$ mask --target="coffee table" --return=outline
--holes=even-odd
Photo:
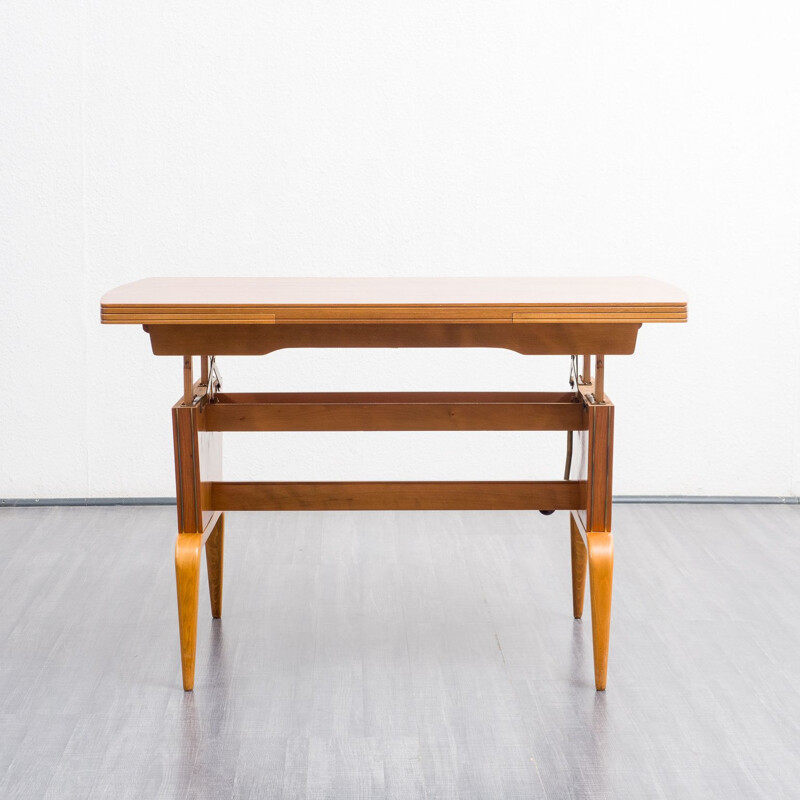
[[[590,588],[595,684],[598,691],[606,688],[614,555],[611,528],[614,407],[605,392],[605,357],[632,354],[642,323],[679,323],[687,320],[687,298],[681,290],[653,279],[632,278],[266,278],[149,278],[116,288],[101,298],[102,323],[143,325],[155,355],[181,357],[183,393],[172,409],[178,520],[175,559],[183,685],[188,692],[194,685],[201,552],[205,547],[212,617],[221,617],[225,510],[499,509],[570,511],[573,615],[582,617],[587,568]],[[565,478],[545,481],[463,481],[229,482],[222,479],[222,433],[228,431],[444,431],[492,430],[567,431]],[[528,355],[571,356],[571,390],[551,392],[418,392],[222,393],[216,361],[221,356],[264,355],[282,348],[479,347],[504,348]],[[573,436],[577,432],[583,457],[573,460]],[[194,359],[199,361],[199,377],[194,376]]]

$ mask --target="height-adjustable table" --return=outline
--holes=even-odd
[[[605,356],[632,354],[642,322],[684,322],[687,318],[687,296],[668,284],[644,278],[151,278],[118,287],[102,297],[102,323],[143,325],[155,355],[182,356],[183,396],[172,408],[179,533],[175,553],[183,688],[193,689],[201,551],[205,545],[212,617],[221,617],[225,510],[495,509],[570,510],[573,610],[575,618],[582,617],[587,564],[589,573],[596,689],[606,687],[613,563],[611,516],[614,407],[604,392]],[[516,430],[567,431],[567,463],[563,480],[535,481],[226,482],[221,479],[221,433],[227,431],[436,431],[441,430]],[[311,393],[222,393],[216,365],[218,356],[261,355],[288,348],[464,347],[506,348],[526,355],[572,355],[571,392]],[[582,459],[572,459],[572,441],[577,430],[583,450]],[[199,356],[200,376],[195,381],[192,359]]]

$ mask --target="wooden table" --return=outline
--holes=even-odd
[[[182,357],[183,395],[172,408],[178,519],[175,557],[183,683],[186,691],[193,689],[201,550],[205,545],[212,617],[221,617],[225,510],[370,509],[570,509],[573,614],[582,617],[587,566],[590,580],[595,681],[598,691],[606,687],[613,564],[611,525],[614,406],[604,392],[605,356],[632,354],[641,323],[687,321],[687,299],[679,289],[657,281],[639,278],[152,278],[121,286],[102,297],[101,314],[103,323],[142,324],[156,355]],[[227,431],[334,431],[532,430],[567,431],[567,462],[563,481],[328,482],[224,482],[221,473],[221,433]],[[510,349],[526,355],[572,355],[571,392],[327,393],[221,393],[215,358],[227,355],[262,355],[288,347],[489,347]],[[572,468],[572,436],[577,431],[584,451],[578,470]],[[194,380],[192,359],[199,356],[200,377]]]

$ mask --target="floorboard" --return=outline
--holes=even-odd
[[[568,515],[524,512],[341,512],[231,513],[227,514],[223,620],[211,620],[206,579],[202,580],[195,693],[181,690],[173,564],[174,509],[159,507],[0,508],[0,798],[481,798],[795,798],[800,780],[800,505],[625,504],[615,507],[615,577],[608,692],[594,692],[588,595],[584,621],[572,620]]]

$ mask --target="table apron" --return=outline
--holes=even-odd
[[[150,337],[154,355],[263,355],[285,348],[446,348],[470,347],[507,349],[527,355],[567,355],[589,353],[601,353],[609,355],[628,355],[634,352],[640,323],[623,321],[607,323],[580,322],[562,323],[533,322],[476,323],[419,322],[403,323],[227,324],[150,324],[143,326]]]

